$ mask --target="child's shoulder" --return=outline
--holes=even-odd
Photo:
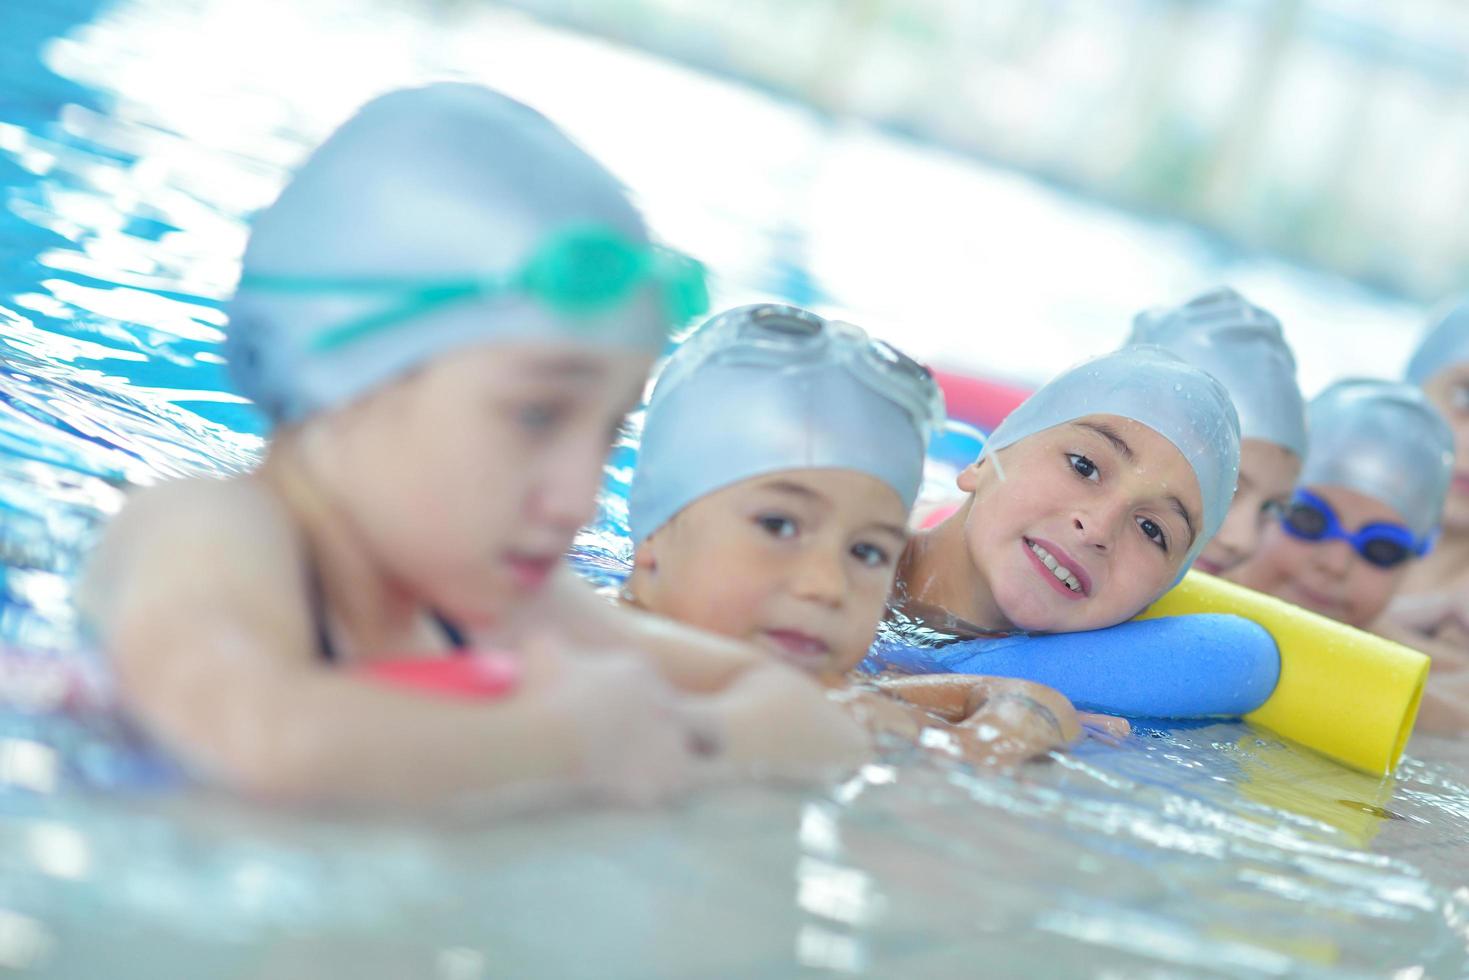
[[[280,500],[257,479],[248,476],[221,478],[202,477],[171,480],[133,492],[109,526],[108,537],[138,533],[146,534],[150,545],[191,548],[225,539],[265,543],[277,538],[288,540],[293,537],[290,517]]]
[[[225,587],[270,579],[299,559],[300,546],[297,531],[286,508],[261,482],[250,477],[178,479],[135,491],[108,525],[91,556],[77,597],[86,610],[96,599],[123,591],[131,594],[151,582],[164,591],[200,591],[212,582]]]

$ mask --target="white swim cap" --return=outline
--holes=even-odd
[[[668,295],[684,287],[702,290],[702,271],[652,249],[641,217],[613,176],[538,112],[495,92],[475,85],[447,83],[391,93],[368,103],[312,154],[272,205],[254,217],[239,288],[229,306],[226,352],[235,386],[276,422],[290,422],[351,399],[448,350],[488,341],[543,337],[660,351],[669,322]]]
[[[1299,482],[1304,486],[1341,486],[1374,498],[1392,507],[1415,534],[1425,536],[1438,526],[1453,471],[1453,436],[1447,424],[1417,386],[1406,383],[1367,379],[1348,379],[1333,384],[1309,402],[1310,445]]]
[[[1439,310],[1411,358],[1406,373],[1407,380],[1421,386],[1445,368],[1469,361],[1469,297],[1460,297]]]
[[[711,319],[671,357],[659,377],[646,411],[638,460],[628,497],[629,524],[634,542],[639,544],[686,506],[709,493],[748,478],[791,469],[842,468],[869,474],[890,486],[910,509],[919,490],[928,438],[943,416],[942,394],[927,370],[884,342],[871,340],[862,329],[784,305],[763,304],[734,308]]]
[[[1306,451],[1305,403],[1296,378],[1296,362],[1274,315],[1250,303],[1232,289],[1220,288],[1201,295],[1180,306],[1143,311],[1136,316],[1127,344],[1156,344],[1216,378],[1227,390],[1239,416],[1241,438],[1256,438],[1279,445],[1304,458]]]

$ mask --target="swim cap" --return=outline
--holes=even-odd
[[[1415,534],[1421,537],[1437,528],[1453,470],[1453,436],[1447,424],[1419,388],[1407,383],[1365,379],[1350,379],[1334,383],[1311,401],[1308,408],[1311,442],[1300,479],[1301,486],[1340,486],[1368,495],[1392,507]]]
[[[1236,411],[1225,389],[1217,380],[1160,347],[1136,344],[1080,363],[1043,386],[1011,413],[994,432],[982,452],[1002,449],[1038,432],[1090,415],[1111,414],[1139,421],[1165,438],[1185,457],[1197,479],[1202,497],[1202,521],[1180,570],[1180,578],[1221,525],[1234,495],[1239,463],[1239,426]]]
[[[1421,386],[1445,368],[1469,360],[1469,296],[1459,298],[1441,309],[1411,358],[1406,373],[1407,380]]]
[[[670,320],[655,290],[632,287],[614,309],[575,310],[575,294],[591,273],[626,272],[651,250],[643,221],[616,179],[544,117],[516,101],[477,85],[446,83],[387,94],[365,105],[310,156],[272,205],[254,217],[239,288],[231,302],[225,349],[235,386],[276,422],[290,422],[343,403],[448,350],[489,341],[541,338],[659,351]],[[547,292],[574,298],[560,309],[542,300]]]
[[[909,509],[919,491],[928,437],[943,416],[943,397],[928,371],[889,345],[870,339],[862,329],[790,306],[763,304],[733,308],[711,319],[671,357],[661,373],[646,410],[640,453],[628,496],[629,522],[634,542],[639,544],[687,505],[716,490],[756,475],[801,468],[844,468],[872,475],[892,487]]]
[[[1306,451],[1305,403],[1296,379],[1296,362],[1275,316],[1249,302],[1231,288],[1220,288],[1201,295],[1180,306],[1143,311],[1135,317],[1127,344],[1156,344],[1211,375],[1225,387],[1238,413],[1241,438],[1256,438],[1279,445],[1304,458]]]

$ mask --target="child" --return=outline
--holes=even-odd
[[[1296,364],[1276,318],[1226,287],[1199,296],[1180,306],[1142,312],[1135,318],[1128,344],[1156,344],[1216,378],[1229,393],[1239,416],[1241,435],[1238,483],[1223,524],[1196,559],[1194,567],[1210,574],[1223,575],[1255,553],[1270,514],[1284,506],[1297,479],[1306,448],[1305,407],[1296,379]]]
[[[1418,388],[1404,383],[1370,380],[1345,380],[1332,385],[1309,403],[1310,444],[1298,489],[1278,521],[1266,533],[1259,553],[1232,576],[1239,583],[1277,596],[1358,628],[1370,628],[1418,559],[1429,553],[1453,471],[1453,437],[1446,424]]]
[[[1404,641],[1434,654],[1437,668],[1445,658],[1469,664],[1469,299],[1461,299],[1434,323],[1414,353],[1407,370],[1407,381],[1420,387],[1450,426],[1455,444],[1455,468],[1442,513],[1442,532],[1430,554],[1410,564],[1400,589],[1378,627],[1399,634]]]
[[[697,312],[703,277],[696,265],[652,249],[640,217],[612,176],[535,111],[475,85],[446,84],[389,94],[368,104],[312,155],[272,206],[255,218],[239,290],[230,305],[227,350],[232,378],[275,425],[260,467],[236,478],[177,480],[137,494],[108,529],[78,598],[90,627],[113,660],[124,695],[143,724],[200,776],[253,795],[330,803],[467,801],[512,788],[572,788],[614,798],[651,799],[715,767],[848,765],[865,757],[866,736],[806,677],[740,646],[607,607],[563,566],[562,553],[591,516],[609,442],[641,390],[669,322]],[[389,660],[449,660],[478,644],[514,652],[525,671],[518,690],[496,703],[475,703],[370,681],[367,668]],[[650,658],[590,653],[631,647]]]
[[[1158,347],[1134,346],[1081,363],[1048,383],[1017,408],[993,433],[978,460],[959,473],[957,484],[968,496],[953,514],[915,536],[899,567],[897,593],[907,615],[935,630],[965,638],[1012,631],[1069,632],[1110,627],[1136,616],[1180,579],[1224,520],[1234,489],[1239,457],[1239,423],[1228,395],[1217,381]]]
[[[731,309],[708,323],[670,359],[649,402],[638,464],[629,494],[629,521],[637,551],[622,597],[643,609],[762,646],[834,687],[846,687],[848,673],[866,654],[886,605],[898,559],[907,540],[906,520],[920,483],[928,434],[942,415],[942,397],[926,369],[855,327],[780,304]],[[939,679],[922,678],[885,685],[888,691],[920,702],[957,725],[953,732],[971,760],[989,762],[1043,751],[1077,734],[1076,714],[1060,694],[1022,682],[962,678],[961,686],[943,688]],[[878,724],[915,735],[923,715],[867,699],[864,709],[878,714]]]

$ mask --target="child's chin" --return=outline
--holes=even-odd
[[[1062,618],[1056,610],[1052,610],[1032,601],[1022,601],[1011,604],[999,603],[1000,610],[1009,624],[1009,630],[1028,632],[1050,632],[1056,630]]]
[[[1010,623],[1012,630],[1039,633],[1077,632],[1101,628],[1116,623],[1108,622],[1100,623],[1092,622],[1096,616],[1080,616],[1082,609],[1048,608],[1041,604],[1027,602],[1016,604],[1013,610],[1001,604],[1001,609]]]

